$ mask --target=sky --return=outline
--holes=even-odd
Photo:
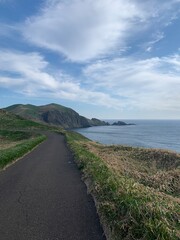
[[[180,0],[0,0],[0,108],[19,103],[25,104],[44,105],[50,103],[57,103],[74,109],[80,114],[90,118],[95,117],[102,119],[180,119]]]

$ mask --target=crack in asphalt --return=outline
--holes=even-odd
[[[19,196],[18,200],[17,200],[20,205],[22,204],[21,200],[22,196],[22,192],[20,190],[19,192]]]

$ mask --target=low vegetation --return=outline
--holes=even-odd
[[[63,133],[64,130],[60,127],[50,126],[33,121],[24,118],[14,114],[1,109],[0,110],[0,169],[4,168],[5,166],[18,158],[22,157],[25,154],[30,151],[36,146],[46,139],[46,138],[42,133],[45,131],[53,131],[61,133]]]
[[[118,175],[123,175],[132,178],[138,182],[150,187],[154,188],[161,192],[175,196],[180,197],[180,155],[169,151],[165,151],[157,149],[147,149],[131,147],[123,146],[110,146],[106,147],[102,145],[94,143],[89,143],[91,144],[87,144],[87,148],[101,158],[102,158],[109,168],[114,171]]]
[[[18,158],[22,157],[25,154],[31,150],[37,145],[43,141],[44,141],[46,137],[42,135],[36,132],[41,130],[48,129],[50,128],[41,124],[31,121],[22,118],[13,114],[7,112],[3,110],[0,110],[0,169],[4,168],[7,165]]]
[[[83,171],[85,180],[96,201],[98,211],[108,239],[115,240],[141,240],[176,240],[180,238],[179,218],[180,208],[178,193],[178,182],[176,182],[179,176],[179,163],[180,157],[176,154],[168,152],[163,152],[159,150],[152,150],[118,146],[106,147],[92,142],[76,133],[67,132],[66,136],[68,144],[73,152],[79,168]],[[168,178],[167,183],[161,177],[165,175],[164,179]],[[177,179],[175,178],[177,172]],[[168,179],[175,179],[171,181]],[[170,188],[168,185],[170,183]]]
[[[13,161],[21,157],[28,152],[32,150],[35,146],[39,144],[46,139],[46,137],[42,135],[32,133],[28,132],[18,131],[0,130],[0,169],[4,168],[7,165]]]
[[[41,124],[28,120],[25,119],[19,116],[15,115],[11,113],[9,113],[3,110],[0,110],[0,128],[1,130],[8,129],[16,129],[14,130],[21,129],[27,129],[31,130],[36,129],[42,129],[44,126]]]

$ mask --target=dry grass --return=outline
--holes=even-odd
[[[159,191],[178,197],[180,196],[180,155],[172,152],[156,149],[146,149],[129,147],[117,146],[111,146],[107,147],[93,142],[87,142],[86,146],[90,151],[94,153],[102,159],[106,163],[109,168],[119,175],[123,175],[132,178],[140,183],[158,190]]]
[[[84,174],[84,178],[88,184],[88,190],[92,193],[96,200],[98,213],[103,224],[106,234],[108,240],[180,240],[180,206],[178,196],[174,197],[171,192],[167,192],[167,185],[171,182],[169,179],[174,179],[175,173],[179,174],[178,166],[179,164],[179,155],[165,151],[118,146],[111,146],[109,147],[94,143],[85,139],[78,134],[72,133],[66,133],[66,137],[69,145],[74,154],[79,167]],[[149,186],[151,177],[154,181],[151,187]],[[174,182],[173,185],[173,193],[176,192]],[[165,189],[159,190],[164,183]],[[162,181],[162,178],[167,179]],[[157,186],[154,185],[156,181]]]
[[[0,130],[0,169],[4,168],[8,164],[22,156],[31,150],[37,145],[44,141],[46,137],[32,132],[24,131]]]
[[[18,141],[14,141],[8,140],[4,137],[1,137],[0,135],[0,150],[2,150],[10,148],[16,146],[18,144],[20,144],[24,142],[24,140]]]
[[[34,138],[34,135],[29,132],[17,131],[4,130],[0,130],[0,150],[2,150],[10,148],[16,146],[18,144],[20,144],[26,141],[27,139]]]
[[[36,135],[38,136],[27,139],[23,141],[18,141],[15,145],[15,142],[14,142],[11,144],[6,145],[6,147],[11,145],[12,146],[7,148],[1,149],[0,150],[0,170],[4,168],[12,162],[16,160],[26,154],[39,144],[46,139],[46,137],[42,135]]]

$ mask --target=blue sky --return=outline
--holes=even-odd
[[[17,103],[29,103],[37,105],[41,105],[53,102],[70,107],[87,117],[96,117],[104,119],[180,119],[180,0],[68,0],[0,0],[0,108]]]

